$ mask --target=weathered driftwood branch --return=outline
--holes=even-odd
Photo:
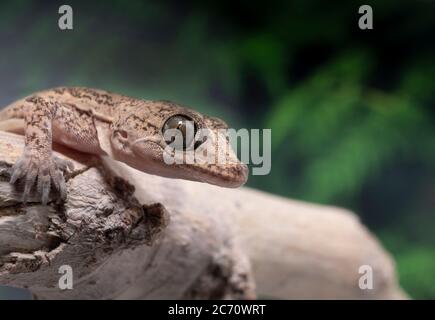
[[[20,203],[20,192],[8,184],[6,171],[0,178],[0,284],[27,287],[39,298],[171,298],[254,298],[254,277],[259,296],[285,298],[405,298],[396,282],[393,262],[369,232],[362,226],[354,215],[341,209],[314,205],[288,200],[245,188],[237,190],[178,180],[172,180],[140,173],[124,165],[108,160],[104,160],[104,166],[97,160],[74,153],[75,170],[68,180],[68,198],[64,205],[51,204],[46,207],[33,203],[23,207]],[[22,137],[0,132],[0,170],[11,166],[22,151]],[[60,265],[70,265],[74,272],[74,289],[61,291],[58,286]],[[373,268],[374,286],[372,290],[361,290],[358,285],[360,265],[369,265]]]
[[[7,170],[22,151],[22,137],[0,132],[0,168],[3,172],[0,183],[0,284],[29,288],[37,298],[92,298],[103,299],[112,298],[254,298],[254,289],[249,264],[245,256],[239,250],[225,221],[216,216],[181,209],[183,206],[172,206],[167,211],[160,201],[146,200],[140,203],[133,194],[134,187],[88,157],[79,155],[75,157],[75,170],[67,181],[68,193],[67,201],[62,205],[53,202],[46,207],[30,201],[26,207],[20,204],[20,188],[12,187],[7,181]],[[60,290],[58,283],[61,276],[58,272],[61,265],[71,266],[73,273],[73,290]],[[174,192],[170,204],[191,201]],[[143,181],[148,190],[156,187]],[[172,221],[168,226],[169,216]]]
[[[259,293],[265,296],[289,299],[403,299],[407,298],[398,285],[395,272],[394,261],[374,237],[360,222],[355,214],[340,208],[317,205],[282,198],[254,190],[241,190],[237,197],[229,193],[223,203],[237,203],[239,207],[234,212],[235,221],[239,228],[240,241],[251,260]],[[360,274],[359,270],[362,265],[372,267],[373,289],[362,290],[359,285]]]

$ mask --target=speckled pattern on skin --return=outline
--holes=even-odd
[[[162,128],[167,119],[176,115],[182,115],[194,121],[197,127],[214,130],[225,128],[226,124],[222,120],[204,115],[170,101],[150,101],[133,98],[97,89],[74,87],[62,87],[36,93],[15,102],[0,111],[0,122],[11,119],[24,119],[25,145],[24,151],[11,170],[11,184],[24,179],[23,203],[35,184],[41,196],[42,203],[46,204],[51,187],[57,190],[62,200],[66,198],[66,186],[63,174],[67,169],[72,169],[72,164],[68,161],[60,159],[52,155],[52,142],[54,141],[79,151],[97,155],[110,155],[116,160],[121,161],[141,171],[168,177],[185,179],[209,183],[227,187],[238,187],[246,182],[248,174],[246,165],[238,161],[231,147],[226,149],[225,158],[235,160],[228,164],[167,164],[162,160],[165,145],[162,134]],[[111,149],[108,153],[101,145],[95,121],[108,125],[110,137],[103,137],[110,140]],[[224,139],[228,145],[228,139]]]

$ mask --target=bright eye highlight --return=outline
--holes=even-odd
[[[194,140],[196,132],[196,128],[195,124],[193,120],[185,116],[181,115],[176,115],[171,117],[167,120],[163,126],[162,132],[166,143],[172,147],[178,150],[185,150],[191,146]]]

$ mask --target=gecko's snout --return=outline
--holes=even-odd
[[[175,178],[202,182],[229,188],[236,188],[241,186],[246,183],[249,173],[248,166],[237,159],[231,150],[229,161],[225,163],[211,162],[207,162],[205,158],[198,162],[188,163],[175,163],[169,164],[164,161],[164,152],[158,144],[147,139],[142,139],[133,145],[133,151],[136,155],[134,163],[130,158],[129,164],[133,167],[145,172],[171,178]],[[187,154],[181,153],[182,158]]]
[[[236,188],[241,186],[245,184],[248,180],[249,170],[247,165],[242,163],[238,163],[240,164],[232,165],[224,169],[220,169],[221,173],[217,177],[216,183],[211,182],[219,186],[223,186],[229,188]]]
[[[207,165],[207,167],[199,171],[197,167],[193,170],[188,170],[192,173],[191,180],[194,180],[228,188],[236,188],[241,186],[245,184],[248,180],[249,170],[247,165],[242,163],[234,164],[223,166]]]

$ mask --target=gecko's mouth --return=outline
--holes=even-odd
[[[192,180],[203,182],[229,188],[235,188],[239,187],[243,185],[247,182],[249,170],[246,164],[240,163],[239,164],[217,165],[206,165],[206,167],[199,166],[191,167],[188,166],[184,169],[189,173],[191,177],[195,176],[198,178]]]

